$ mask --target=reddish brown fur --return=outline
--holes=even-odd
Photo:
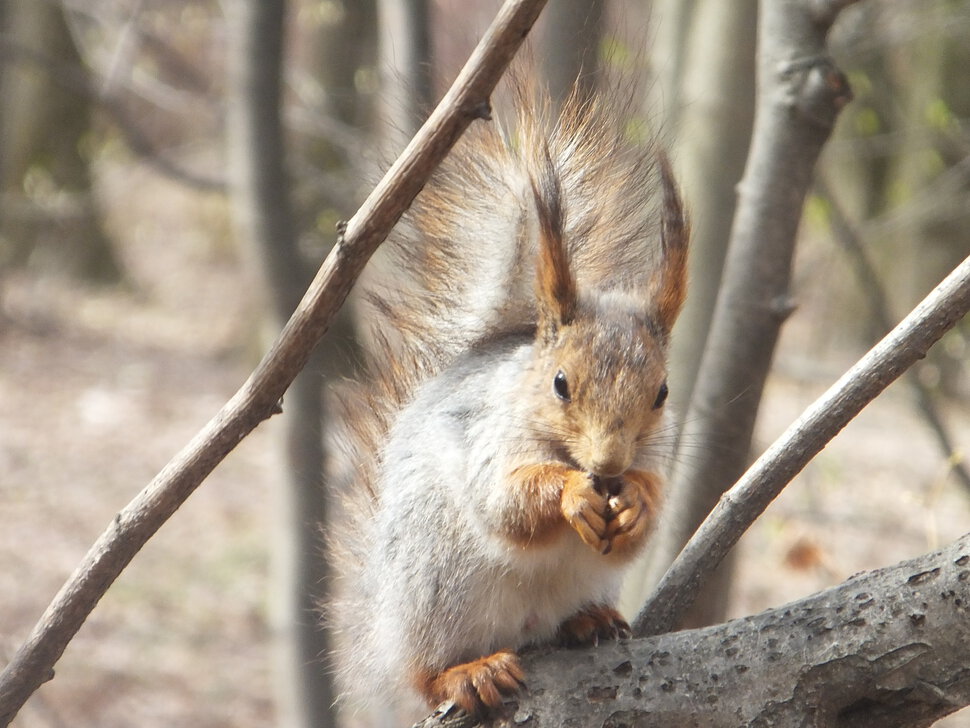
[[[585,479],[585,475],[561,463],[548,462],[523,466],[511,472],[508,484],[516,501],[516,506],[508,509],[509,520],[503,524],[505,537],[520,546],[537,546],[549,542],[561,533],[566,524],[561,512],[561,499],[565,482],[578,477]]]
[[[655,520],[660,500],[661,478],[655,474],[637,470],[629,470],[619,478],[617,492],[613,495],[595,487],[593,478],[584,473],[577,473],[583,477],[570,478],[563,490],[561,504],[563,516],[584,541],[588,545],[615,560],[626,560],[636,553],[648,534]]]
[[[566,249],[563,238],[564,212],[562,207],[563,203],[557,175],[547,151],[539,179],[533,177],[531,181],[539,222],[539,248],[536,289],[540,332],[543,336],[552,337],[558,328],[571,322],[574,318],[577,304],[576,284],[570,268]]]
[[[661,501],[662,478],[656,474],[638,470],[629,470],[620,477],[612,479],[617,483],[615,493],[606,493],[590,474],[559,463],[550,462],[519,467],[511,474],[508,485],[516,500],[515,505],[508,509],[509,519],[503,524],[505,536],[518,546],[542,546],[560,535],[567,522],[588,545],[615,560],[625,560],[639,549],[653,526]]]
[[[639,470],[630,470],[622,475],[624,486],[617,495],[610,498],[608,503],[610,514],[604,538],[611,544],[610,559],[624,561],[636,555],[646,539],[655,523],[662,499],[663,479],[657,474]]]
[[[669,334],[686,298],[687,288],[687,254],[690,229],[669,161],[664,154],[658,153],[658,158],[663,194],[661,230],[661,244],[664,255],[664,264],[658,269],[652,291],[653,299],[658,321],[665,332]]]
[[[442,702],[451,701],[472,715],[481,715],[501,709],[503,696],[513,694],[523,687],[524,673],[516,653],[506,649],[470,662],[453,666],[437,673],[425,670],[416,674],[414,681],[415,687],[426,699],[431,709]]]

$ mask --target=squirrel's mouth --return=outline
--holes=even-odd
[[[602,495],[607,496],[614,496],[618,495],[622,487],[622,477],[618,475],[616,476],[600,476],[593,473],[593,486],[596,491]]]

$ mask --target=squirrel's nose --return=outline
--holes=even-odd
[[[605,477],[614,477],[620,475],[630,467],[633,459],[631,446],[621,438],[612,437],[604,439],[598,442],[593,443],[587,467],[594,475]]]

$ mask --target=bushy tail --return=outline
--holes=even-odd
[[[655,149],[644,128],[602,94],[589,101],[574,94],[557,113],[546,96],[523,81],[513,81],[514,114],[472,127],[446,159],[376,257],[365,279],[364,322],[391,345],[391,357],[407,350],[406,361],[423,362],[419,377],[433,372],[479,340],[535,326],[536,317],[534,282],[539,221],[530,180],[544,176],[549,159],[559,179],[565,220],[564,237],[579,290],[629,286],[649,270],[659,250],[659,200],[656,194]]]
[[[661,255],[661,197],[657,193],[654,138],[606,93],[589,100],[575,95],[556,113],[547,97],[520,79],[511,83],[514,112],[489,123],[476,123],[457,144],[372,261],[358,287],[368,371],[364,382],[348,387],[341,395],[344,405],[343,440],[332,477],[346,507],[331,530],[338,595],[331,611],[335,628],[350,648],[367,627],[354,621],[369,611],[357,574],[371,541],[367,531],[380,496],[376,484],[381,466],[379,455],[388,427],[419,384],[477,343],[509,333],[535,330],[537,316],[535,286],[539,223],[532,181],[554,173],[561,198],[562,236],[580,297],[584,290],[639,289]],[[628,99],[631,94],[618,91],[617,98]]]

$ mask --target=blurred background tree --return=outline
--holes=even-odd
[[[92,188],[91,157],[96,153],[91,114],[96,98],[61,5],[51,2],[28,3],[5,0],[0,7],[3,36],[0,93],[4,99],[17,101],[4,103],[0,112],[0,267],[32,265],[42,269],[56,269],[86,281],[105,283],[117,282],[121,275],[119,262],[101,222],[97,198]]]
[[[14,288],[0,287],[0,310],[16,329],[38,278],[119,284],[120,309],[171,286],[167,306],[195,306],[171,263],[162,263],[167,248],[185,268],[229,260],[236,277],[217,294],[238,302],[233,344],[210,364],[228,370],[227,358],[244,368],[285,320],[333,242],[336,223],[352,214],[374,176],[404,144],[445,89],[500,3],[493,0],[232,0],[0,0],[0,267]],[[881,327],[834,233],[839,212],[866,252],[890,310],[897,319],[967,253],[970,90],[963,77],[970,59],[970,0],[861,2],[841,19],[832,42],[838,62],[849,73],[857,98],[844,115],[818,172],[825,184],[809,202],[794,279],[800,311],[786,327],[776,372],[817,386],[866,348]],[[676,338],[672,364],[672,398],[686,412],[709,327],[752,128],[756,0],[584,0],[551,0],[532,39],[531,61],[547,78],[553,95],[560,99],[575,79],[590,94],[603,70],[632,88],[642,83],[642,125],[669,141],[695,225],[691,296]],[[262,638],[274,643],[278,725],[333,725],[323,633],[315,609],[327,586],[319,524],[326,522],[326,383],[352,371],[356,344],[350,315],[339,323],[287,397],[282,425],[272,424],[280,466],[273,471],[273,568],[266,620],[272,627]],[[627,610],[634,608],[729,481],[708,493],[675,492],[655,548],[628,589]],[[942,423],[959,416],[965,427],[969,383],[966,323],[939,346],[918,374],[932,402],[949,401]],[[728,563],[691,620],[709,623],[737,610],[737,569]],[[176,210],[150,204],[152,219],[125,218],[125,207],[159,187],[159,179],[182,190],[193,202]],[[194,209],[191,240],[170,243],[159,232],[153,252],[136,243],[146,226],[164,228],[167,217]],[[945,475],[957,471],[966,442],[955,436],[938,458]],[[119,170],[137,168],[153,176],[143,189],[110,184]],[[685,442],[679,460],[718,444]],[[88,721],[102,725],[104,714],[92,706]],[[246,725],[248,721],[211,719],[212,725]]]

